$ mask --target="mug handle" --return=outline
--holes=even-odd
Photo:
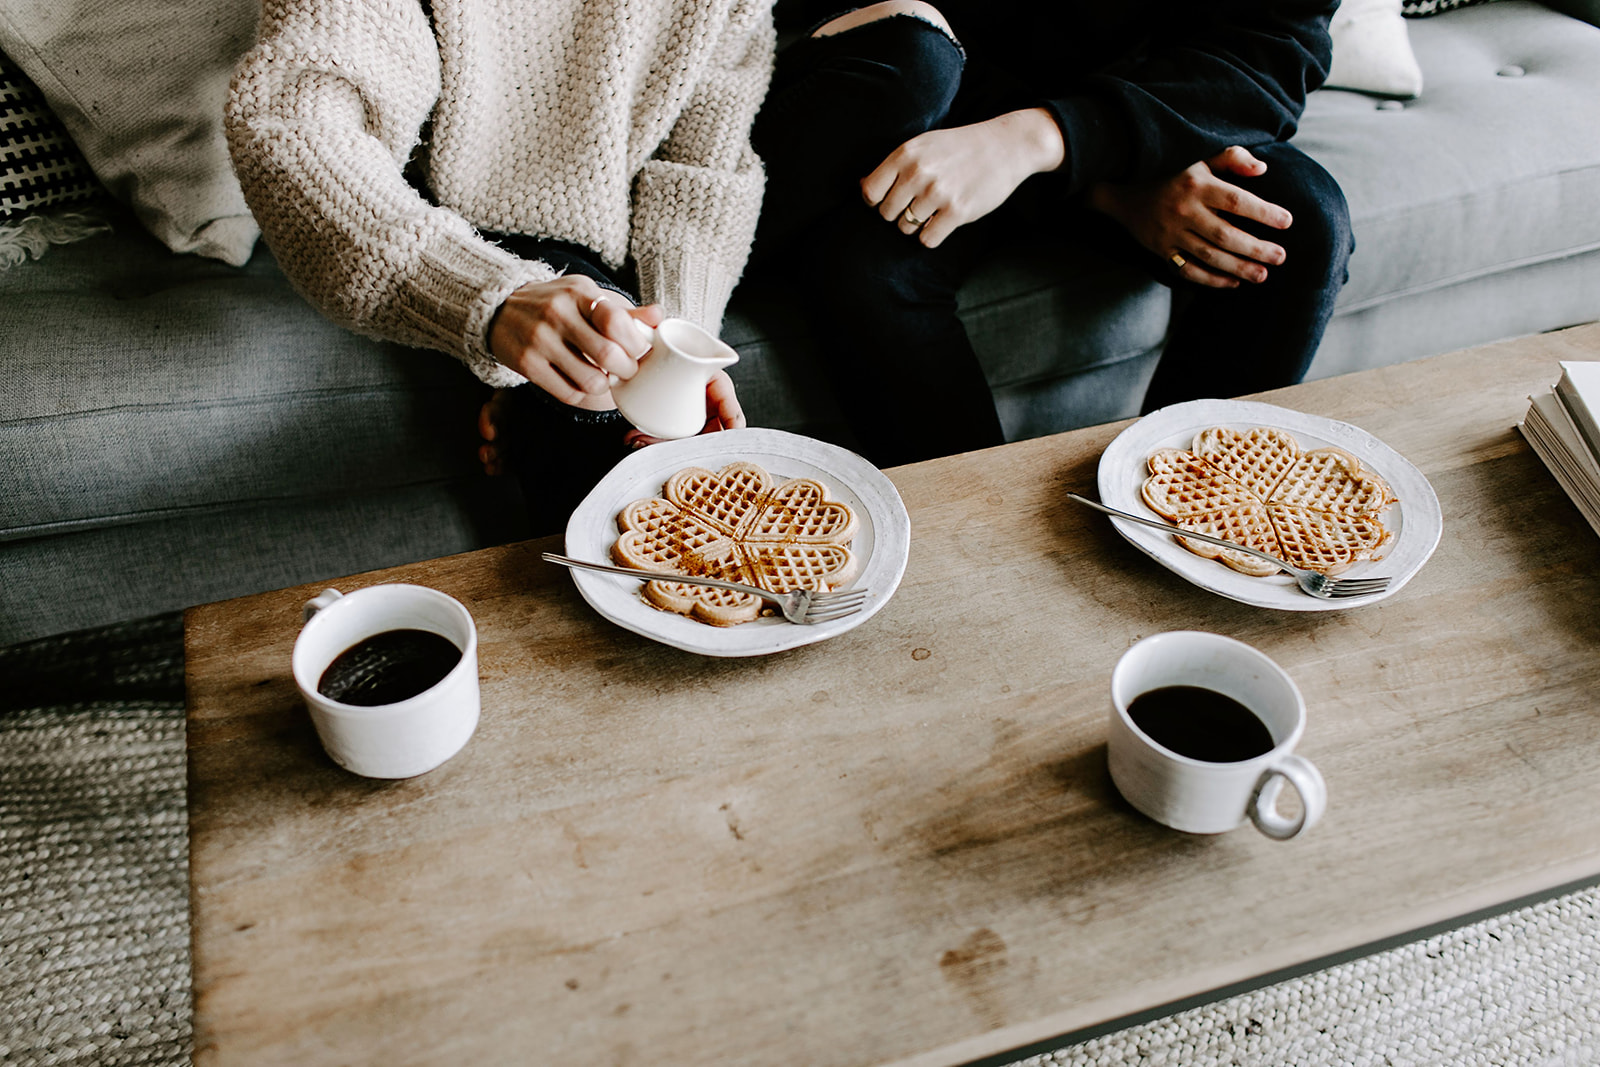
[[[343,594],[337,589],[329,588],[324,590],[317,596],[305,602],[303,606],[303,623],[308,621],[318,612],[338,599],[342,598]]]
[[[1293,838],[1318,822],[1326,808],[1327,797],[1325,782],[1317,768],[1310,761],[1290,753],[1264,772],[1252,795],[1248,810],[1251,819],[1259,830],[1271,839],[1282,840]],[[1301,811],[1297,818],[1287,818],[1276,812],[1276,801],[1286,781],[1294,787],[1301,800]]]

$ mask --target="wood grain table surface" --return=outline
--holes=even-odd
[[[1094,490],[1096,459],[1124,422],[891,470],[914,525],[908,571],[894,599],[864,625],[822,643],[763,658],[706,660],[612,626],[585,605],[567,572],[538,560],[551,538],[194,608],[185,616],[196,1064],[954,1064],[1005,1052],[1600,874],[1600,543],[1516,431],[1530,396],[1556,381],[1559,359],[1600,359],[1600,324],[1299,386],[1258,399],[1347,421],[1376,435],[1424,471],[1442,502],[1445,532],[1431,562],[1395,597],[1355,610],[1296,614],[1248,607],[1205,592],[1153,563],[1065,492]],[[1109,671],[1137,638],[1174,628],[1224,632],[1267,651],[1299,682],[1311,716],[1299,751],[1320,765],[1331,796],[1325,820],[1297,841],[1274,843],[1248,827],[1211,838],[1174,833],[1136,814],[1111,787],[1105,764]],[[432,585],[465,602],[479,623],[483,718],[467,748],[433,773],[395,783],[342,772],[320,751],[288,667],[302,602],[327,584],[350,589],[396,579]]]

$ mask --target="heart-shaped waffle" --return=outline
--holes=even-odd
[[[716,472],[697,467],[686,468],[669,477],[664,487],[664,496],[686,512],[693,514],[703,522],[729,536],[735,535],[743,524],[755,515],[772,490],[772,479],[764,469],[755,464],[738,462],[729,464]]]
[[[1381,513],[1397,501],[1387,483],[1348,451],[1330,447],[1304,452],[1290,433],[1274,428],[1260,427],[1242,431],[1216,426],[1197,433],[1190,450],[1162,449],[1150,456],[1142,496],[1151,509],[1178,525],[1263,551],[1293,565],[1334,575],[1365,559],[1380,559],[1395,536],[1382,523]],[[1266,576],[1278,570],[1260,559],[1178,536],[1184,548],[1247,574]]]
[[[1261,498],[1237,482],[1219,476],[1213,467],[1189,452],[1169,448],[1150,456],[1148,463],[1151,474],[1142,487],[1142,496],[1152,509],[1175,522],[1188,517],[1208,515],[1222,509],[1261,505]]]
[[[1357,457],[1342,449],[1327,447],[1305,453],[1287,472],[1274,491],[1271,499],[1277,504],[1354,516],[1374,514],[1394,503],[1396,498],[1387,483],[1374,472],[1366,468]]]
[[[666,571],[684,574],[699,574],[700,561],[709,553],[713,556],[723,553],[721,546],[732,543],[730,538],[696,516],[665,499],[651,498],[630,503],[617,517],[621,534],[613,549],[613,557],[622,565],[640,569]]]
[[[792,479],[775,488],[737,533],[742,541],[775,541],[805,544],[847,544],[855,534],[856,517],[850,508],[839,502],[828,500],[826,488],[820,483],[810,479]]]
[[[645,583],[643,594],[646,601],[660,608],[686,615],[715,626],[729,626],[753,620],[758,616],[765,602],[753,594],[675,582],[665,578]],[[723,539],[695,559],[692,570],[685,569],[679,573],[750,583],[742,555],[731,540]]]
[[[1279,555],[1280,547],[1268,508],[1256,503],[1193,514],[1182,521],[1183,527],[1275,555]],[[1254,576],[1267,576],[1278,572],[1279,568],[1247,553],[1236,552],[1203,542],[1180,537],[1176,539],[1188,550],[1204,557],[1218,560],[1234,570]]]
[[[1191,446],[1192,453],[1208,463],[1262,500],[1269,499],[1278,483],[1302,453],[1298,443],[1284,431],[1272,428],[1257,428],[1241,431],[1218,427],[1204,430],[1197,434]]]
[[[1350,515],[1273,504],[1269,509],[1279,549],[1272,553],[1293,565],[1331,575],[1341,572],[1360,560],[1381,558],[1393,536],[1375,515]]]
[[[831,544],[757,543],[741,545],[751,583],[772,592],[780,593],[802,588],[825,591],[841,587],[854,578],[857,570],[857,559],[847,546]]]
[[[859,563],[849,546],[858,525],[850,507],[829,497],[827,487],[813,479],[795,479],[776,484],[766,470],[752,463],[736,461],[714,472],[700,467],[685,468],[666,479],[661,496],[633,501],[618,514],[619,535],[611,555],[622,565],[671,574],[725,578],[779,593],[805,588],[827,592],[853,580]],[[663,579],[646,582],[644,596],[650,604],[721,627],[755,619],[766,603],[758,597]]]

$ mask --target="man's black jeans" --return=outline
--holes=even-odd
[[[1176,291],[1174,323],[1144,402],[1144,410],[1194,398],[1248,393],[1301,381],[1317,348],[1346,274],[1352,242],[1345,199],[1336,182],[1316,162],[1286,143],[1246,146],[1269,165],[1262,177],[1227,179],[1292,212],[1293,227],[1281,232],[1236,219],[1238,226],[1285,247],[1288,256],[1263,282],[1222,291],[1183,281],[1169,262],[1138,245],[1119,225],[1052,185],[1049,174],[1030,178],[1000,209],[957,230],[936,249],[927,249],[863,203],[858,183],[903,142],[924,131],[990,118],[993,95],[972,84],[983,76],[950,38],[928,22],[903,14],[822,38],[805,37],[781,51],[772,87],[754,128],[754,145],[766,164],[767,186],[752,270],[779,277],[805,302],[843,409],[866,456],[883,467],[998,444],[1004,440],[989,388],[957,313],[957,291],[979,261],[1007,243],[1041,238],[1088,244],[1119,260],[1135,263]]]

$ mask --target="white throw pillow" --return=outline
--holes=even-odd
[[[1343,0],[1332,19],[1330,29],[1332,40],[1332,65],[1325,86],[1394,97],[1416,97],[1422,92],[1423,76],[1410,44],[1407,26],[1401,12],[1401,0]]]
[[[222,130],[222,114],[229,80],[237,60],[252,43],[259,15],[259,0],[9,0],[0,6],[0,49],[34,82],[110,193],[131,206],[146,228],[176,252],[194,252],[242,266],[260,234],[234,177]]]

